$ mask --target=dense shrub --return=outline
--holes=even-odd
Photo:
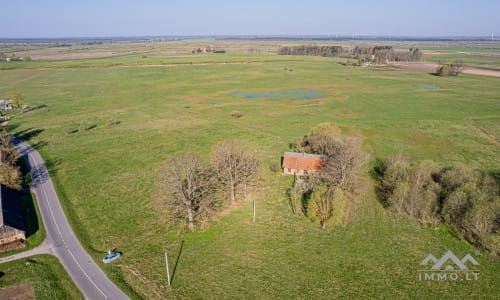
[[[464,166],[440,167],[430,161],[411,163],[400,155],[387,161],[377,160],[372,173],[377,179],[376,193],[383,206],[416,219],[424,223],[444,223],[455,229],[459,236],[478,246],[483,247],[498,255],[500,250],[500,239],[498,234],[500,219],[500,201],[498,184],[493,178],[483,171]]]
[[[440,76],[445,76],[452,75],[456,76],[463,72],[464,66],[463,62],[459,61],[456,61],[450,64],[439,64],[436,71],[436,74]]]
[[[499,188],[494,179],[485,172],[463,166],[456,166],[456,167],[444,169],[437,179],[443,188],[443,198],[441,214],[444,222],[449,225],[454,227],[460,235],[469,241],[477,245],[481,245],[497,254],[500,249],[498,246],[498,231],[500,228],[500,205]],[[497,244],[495,247],[495,234]]]
[[[239,118],[243,117],[243,114],[239,111],[233,111],[231,114],[231,116],[235,118]]]
[[[290,147],[295,151],[325,155],[320,172],[310,174],[303,178],[298,178],[294,183],[293,188],[288,190],[293,213],[298,212],[297,206],[298,198],[303,200],[303,212],[314,222],[320,224],[322,228],[332,225],[345,224],[348,209],[352,206],[352,201],[357,183],[358,175],[361,166],[367,158],[366,154],[361,150],[361,139],[354,136],[342,136],[339,128],[331,123],[320,123],[311,129],[310,133],[302,139],[291,142]]]
[[[450,73],[450,66],[446,64],[440,64],[437,68],[436,73],[437,75],[442,76],[448,76]]]

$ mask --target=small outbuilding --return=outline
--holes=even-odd
[[[306,175],[315,173],[319,172],[326,163],[328,156],[324,155],[311,154],[303,153],[289,152],[285,152],[283,157],[283,161],[282,166],[284,174],[291,175]]]
[[[12,110],[13,108],[12,101],[10,100],[0,100],[0,110]]]
[[[2,245],[17,241],[25,241],[25,228],[22,205],[18,191],[9,188],[3,185],[0,185],[1,192],[0,193],[0,245]]]

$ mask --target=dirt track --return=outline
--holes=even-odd
[[[0,289],[0,299],[11,300],[34,300],[35,298],[34,292],[31,287],[28,283],[21,283],[21,284],[10,286]]]
[[[58,60],[81,59],[92,58],[107,57],[112,56],[114,53],[110,51],[101,51],[100,52],[96,52],[74,53],[67,53],[45,54],[33,54],[31,57],[32,60]]]
[[[389,65],[395,66],[399,68],[403,71],[410,72],[426,72],[428,73],[435,72],[438,66],[438,63],[422,62],[393,62]],[[500,77],[500,70],[487,69],[471,67],[465,67],[462,73],[469,74],[485,76]]]

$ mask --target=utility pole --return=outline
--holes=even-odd
[[[167,276],[168,284],[170,287],[171,283],[170,277],[169,266],[167,252],[166,250],[165,253],[165,258],[166,268]]]

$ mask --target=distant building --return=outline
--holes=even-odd
[[[12,110],[13,108],[12,101],[10,100],[0,100],[0,110]]]
[[[3,185],[0,185],[1,192],[0,193],[0,245],[9,243],[20,240],[21,241],[25,240],[25,228],[23,216],[22,204],[18,192]]]
[[[315,173],[319,172],[326,163],[328,156],[324,155],[320,155],[303,153],[289,152],[285,152],[282,165],[284,174],[297,175],[306,175]]]

